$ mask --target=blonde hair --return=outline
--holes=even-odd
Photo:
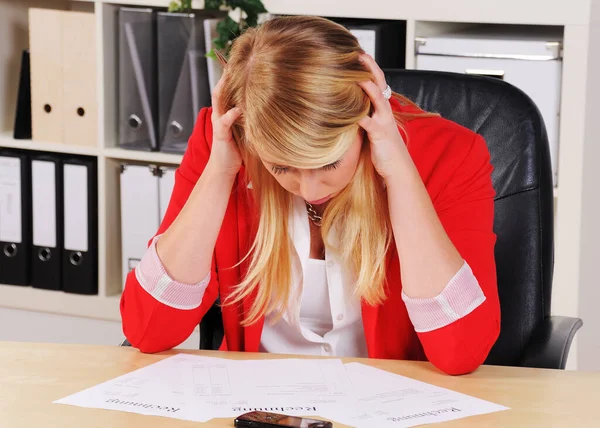
[[[256,292],[256,300],[244,320],[245,325],[255,322],[262,316],[274,312],[280,315],[287,309],[291,293],[293,244],[288,233],[289,214],[293,204],[293,195],[283,189],[259,159],[266,156],[288,166],[298,168],[317,168],[336,162],[348,149],[360,130],[357,121],[372,111],[369,97],[357,83],[374,78],[359,58],[362,50],[356,38],[344,27],[329,20],[317,17],[296,16],[271,19],[258,27],[249,29],[236,39],[231,49],[220,100],[223,113],[236,105],[243,112],[232,128],[234,138],[241,152],[259,214],[256,236],[248,254],[250,259],[246,276],[223,304],[235,303]],[[355,176],[342,192],[330,201],[324,213],[321,231],[327,251],[336,251],[342,262],[356,274],[355,295],[373,306],[385,300],[386,259],[393,240],[385,189],[371,162],[369,143],[364,141]],[[327,239],[328,233],[334,226],[340,243],[335,249]],[[411,116],[396,112],[396,119],[399,125]],[[415,104],[395,92],[394,97],[404,104]]]

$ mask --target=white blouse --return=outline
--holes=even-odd
[[[292,289],[289,308],[275,325],[270,322],[274,317],[267,314],[260,345],[260,351],[277,353],[366,357],[367,351],[363,328],[360,302],[351,295],[356,280],[348,274],[334,254],[329,252],[325,252],[325,260],[310,259],[310,226],[304,203],[301,198],[295,198],[294,209],[291,214],[290,233],[296,250],[294,255]],[[334,240],[335,230],[329,238]]]

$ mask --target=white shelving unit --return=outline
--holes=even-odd
[[[600,73],[600,0],[575,0],[550,4],[542,0],[506,0],[502,2],[484,2],[476,0],[426,0],[416,1],[372,0],[367,2],[338,0],[262,0],[271,14],[314,15],[333,17],[375,18],[405,20],[407,28],[406,68],[414,68],[414,39],[452,28],[478,24],[510,24],[560,26],[564,33],[559,153],[558,158],[558,187],[555,191],[555,263],[552,311],[556,314],[583,317],[584,326],[572,348],[568,368],[600,369],[600,312],[595,308],[600,300],[600,288],[597,284],[597,244],[600,240],[600,194],[596,187],[600,180],[600,169],[596,165],[600,157],[600,83],[597,77]],[[182,156],[124,150],[116,147],[115,96],[115,47],[116,27],[113,13],[120,5],[166,7],[170,0],[51,0],[29,0],[6,6],[0,1],[0,22],[0,30],[10,24],[26,25],[28,6],[94,11],[96,15],[98,78],[98,147],[82,147],[36,141],[12,140],[10,127],[14,106],[14,93],[4,97],[1,91],[16,74],[14,69],[0,70],[0,146],[90,155],[98,158],[99,236],[99,296],[72,296],[63,293],[0,285],[0,306],[119,321],[118,304],[122,287],[120,269],[119,162],[124,161],[178,165]],[[18,67],[17,53],[27,45],[26,28],[21,28],[20,35],[12,40],[12,47],[0,37],[0,59],[8,57],[10,67]],[[193,1],[193,8],[203,8],[203,1]]]

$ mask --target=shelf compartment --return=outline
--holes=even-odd
[[[69,144],[29,140],[17,140],[12,137],[12,132],[6,132],[4,133],[0,133],[0,147],[14,148],[18,149],[35,151],[39,151],[74,154],[90,156],[97,156],[100,150],[96,147],[80,146]]]

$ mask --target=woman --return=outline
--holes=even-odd
[[[169,349],[185,341],[217,298],[221,299],[225,335],[222,350],[428,360],[449,375],[472,372],[485,360],[500,331],[494,256],[492,165],[482,137],[438,116],[424,112],[402,96],[390,93],[381,70],[370,56],[364,54],[354,36],[343,27],[319,17],[283,17],[247,31],[234,42],[227,68],[213,94],[212,109],[202,109],[176,178],[175,187],[165,218],[138,267],[128,275],[121,303],[124,333],[131,343],[145,353]]]

